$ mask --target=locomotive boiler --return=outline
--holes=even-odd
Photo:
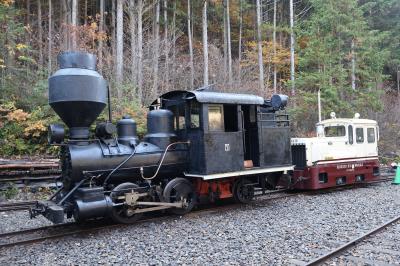
[[[284,95],[273,95],[269,101],[255,95],[217,92],[209,88],[192,91],[171,91],[160,96],[151,106],[147,116],[147,133],[140,142],[136,132],[136,122],[130,116],[124,116],[114,125],[111,118],[110,96],[106,80],[96,71],[96,56],[80,52],[66,52],[59,55],[58,60],[60,69],[49,78],[49,104],[65,124],[67,129],[60,125],[49,125],[49,144],[60,146],[61,175],[62,185],[49,200],[39,202],[30,211],[32,217],[42,214],[54,223],[62,223],[65,215],[79,221],[104,217],[110,217],[117,222],[128,223],[135,221],[145,212],[166,210],[179,214],[189,213],[202,197],[212,201],[232,197],[241,202],[248,202],[255,196],[275,187],[281,177],[293,169],[290,150],[290,133],[288,116],[284,111],[288,98]],[[93,124],[108,104],[108,121]]]

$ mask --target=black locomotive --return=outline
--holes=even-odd
[[[203,197],[212,200],[232,197],[241,202],[247,202],[257,195],[275,187],[281,176],[292,170],[288,116],[282,112],[287,102],[287,95],[274,95],[269,101],[254,95],[214,92],[211,87],[192,91],[172,91],[160,96],[150,107],[147,118],[147,133],[141,142],[137,137],[135,120],[125,115],[115,126],[112,122],[107,83],[96,70],[96,58],[92,54],[77,52],[65,52],[58,57],[60,69],[49,78],[49,103],[68,128],[69,138],[65,138],[64,126],[52,124],[49,128],[49,143],[61,146],[62,186],[49,200],[39,202],[31,211],[31,217],[42,214],[55,223],[62,223],[65,215],[78,221],[109,216],[120,223],[128,223],[136,220],[145,212],[168,209],[174,213],[183,214],[190,211]],[[109,121],[98,123],[92,133],[90,127],[109,102]]]

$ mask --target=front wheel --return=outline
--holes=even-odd
[[[117,206],[114,206],[110,214],[111,217],[114,222],[127,224],[135,222],[141,218],[143,214],[141,213],[134,213],[135,209],[125,204]],[[137,189],[139,186],[133,183],[127,183],[129,182],[120,184],[112,190],[110,196],[114,204],[124,203],[124,200],[118,199],[118,197],[123,196],[128,193],[133,189]]]

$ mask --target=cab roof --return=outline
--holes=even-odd
[[[261,97],[256,95],[248,94],[229,93],[219,92],[207,90],[199,90],[191,91],[177,90],[175,91],[171,91],[164,94],[160,96],[160,100],[167,100],[171,99],[178,100],[184,100],[195,99],[201,103],[210,103],[233,104],[239,104],[260,105],[264,105],[264,99]],[[156,100],[154,103],[158,102]]]
[[[377,125],[377,122],[374,120],[369,119],[351,118],[334,118],[330,119],[324,120],[316,124],[319,125],[338,124],[348,124],[367,125]]]

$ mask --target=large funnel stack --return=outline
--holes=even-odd
[[[104,79],[96,70],[96,58],[93,54],[78,52],[66,52],[58,55],[58,61],[60,69],[49,78],[49,104],[69,128],[71,139],[85,139],[89,137],[89,127],[95,121],[106,105],[107,101],[107,85]]]

